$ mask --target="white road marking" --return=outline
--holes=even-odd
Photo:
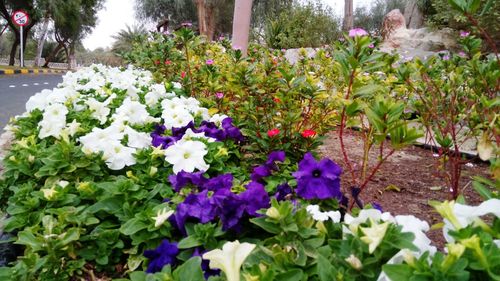
[[[37,86],[38,85],[40,84],[38,83],[33,83],[33,85]]]
[[[45,85],[46,85],[50,84],[47,82],[42,83]]]
[[[15,88],[17,86],[13,85],[9,85],[9,88]]]
[[[27,84],[22,84],[23,87],[27,87],[29,85]]]

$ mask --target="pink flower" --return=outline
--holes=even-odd
[[[316,136],[316,132],[313,130],[307,130],[309,129],[305,130],[300,134],[305,138],[308,138]]]
[[[367,36],[368,34],[364,29],[360,28],[354,28],[349,31],[349,37],[363,36]]]
[[[458,57],[459,56],[463,58],[466,58],[467,56],[467,54],[465,52],[461,51],[458,53]]]
[[[269,137],[273,137],[279,134],[280,132],[280,130],[276,128],[273,129],[268,131],[267,134]]]
[[[218,99],[222,99],[224,96],[225,95],[221,92],[217,92],[215,95]]]
[[[185,22],[181,23],[181,26],[184,27],[191,27],[192,25],[192,23],[190,22]]]
[[[171,65],[172,63],[172,61],[170,60],[165,60],[165,65]]]
[[[186,76],[186,73],[187,72],[183,71],[181,73],[181,77],[183,80]]]
[[[466,37],[470,35],[470,32],[465,31],[461,31],[460,33],[460,37]]]
[[[215,62],[211,59],[207,59],[209,60],[206,60],[206,64],[209,65],[211,65]]]
[[[373,43],[372,43],[367,47],[372,48],[374,48],[375,47]]]

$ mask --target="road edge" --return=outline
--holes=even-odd
[[[4,75],[23,74],[63,74],[70,70],[65,70],[45,69],[0,69],[0,75]]]

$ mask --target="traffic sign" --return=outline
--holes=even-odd
[[[21,10],[18,10],[14,12],[12,16],[12,19],[15,24],[19,26],[23,26],[27,25],[29,21],[29,17],[27,13]]]

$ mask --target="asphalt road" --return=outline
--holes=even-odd
[[[19,115],[25,112],[25,105],[29,98],[36,93],[40,92],[43,89],[51,89],[56,87],[58,83],[62,82],[62,74],[41,74],[37,75],[27,74],[19,74],[15,75],[0,75],[0,135],[3,131],[2,128],[6,125],[12,116]]]

